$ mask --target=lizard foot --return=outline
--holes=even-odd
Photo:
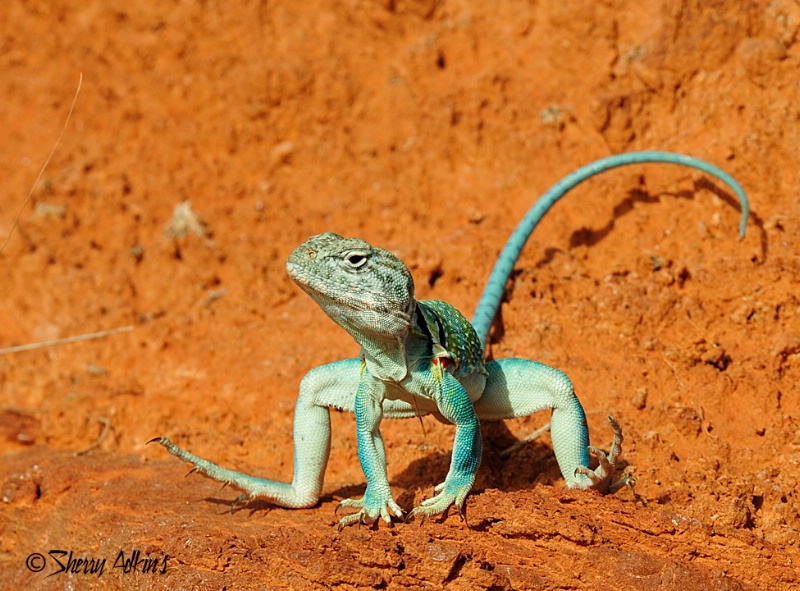
[[[613,493],[620,488],[631,483],[630,477],[625,477],[616,482],[612,480],[617,469],[616,463],[621,451],[621,446],[624,438],[621,427],[614,417],[609,414],[608,419],[614,434],[614,438],[608,454],[596,447],[589,445],[588,451],[598,458],[599,466],[594,470],[581,466],[575,469],[575,474],[583,474],[589,479],[590,484],[584,488],[596,490],[603,494]]]
[[[172,455],[192,465],[191,469],[186,476],[196,472],[202,474],[226,485],[233,483],[231,477],[239,474],[220,467],[189,452],[172,443],[165,435],[148,440],[147,444],[154,443],[158,443],[166,449]]]
[[[223,468],[182,449],[170,441],[167,437],[161,436],[148,441],[147,443],[158,443],[174,456],[188,463],[192,466],[187,475],[197,472],[223,484],[223,488],[230,485],[244,492],[233,501],[231,511],[235,510],[242,502],[255,499],[263,499],[283,507],[296,508],[310,507],[316,504],[320,494],[312,490],[298,489],[292,485],[260,478]]]
[[[420,517],[420,526],[429,517],[437,515],[446,511],[451,505],[455,505],[461,519],[466,522],[466,512],[464,504],[467,496],[472,487],[472,483],[474,476],[460,479],[456,478],[447,478],[444,483],[439,484],[434,488],[434,492],[438,494],[424,501],[410,512],[407,519]],[[460,480],[462,482],[453,482]]]
[[[380,517],[385,523],[390,524],[392,515],[399,517],[403,517],[403,512],[394,500],[390,493],[387,495],[370,494],[368,490],[363,497],[355,499],[345,499],[336,507],[336,512],[342,507],[351,507],[361,509],[355,513],[343,517],[336,528],[340,531],[345,527],[356,523],[361,524],[370,524],[376,521]]]

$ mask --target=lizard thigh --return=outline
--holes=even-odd
[[[308,372],[301,382],[297,404],[298,408],[302,407],[317,406],[333,408],[349,412],[355,412],[355,399],[361,374],[361,358],[352,358],[319,366]]]
[[[481,419],[490,420],[498,420],[516,418],[529,415],[541,410],[550,409],[562,409],[583,415],[582,409],[568,377],[561,371],[538,362],[522,359],[508,358],[489,362],[486,366],[488,374],[485,388],[482,395],[474,404],[476,412]]]

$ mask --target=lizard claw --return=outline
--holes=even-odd
[[[244,493],[240,493],[232,502],[230,508],[230,513],[234,513],[236,509],[240,506],[242,502],[249,498],[249,495]]]
[[[582,474],[590,480],[590,484],[587,488],[596,490],[603,494],[613,493],[623,486],[631,484],[630,477],[625,477],[613,483],[612,479],[617,469],[616,464],[618,458],[621,453],[621,446],[624,439],[621,427],[613,416],[607,415],[614,434],[614,438],[608,454],[593,445],[588,447],[589,452],[598,458],[599,465],[594,471],[581,465],[575,469],[575,474]]]
[[[366,501],[368,494],[358,499],[345,499],[336,507],[335,515],[341,507],[352,507],[361,509],[355,513],[344,516],[339,522],[336,529],[340,531],[345,527],[356,523],[361,524],[372,524],[379,518],[383,520],[387,525],[391,525],[391,520],[392,516],[403,518],[403,511],[390,496],[387,498],[370,501]]]
[[[447,480],[434,487],[435,496],[425,500],[408,514],[406,521],[419,517],[421,526],[425,521],[429,517],[444,513],[451,505],[455,506],[460,518],[469,526],[466,519],[466,512],[465,501],[468,494],[471,489],[473,477],[469,477],[459,484],[455,484]]]

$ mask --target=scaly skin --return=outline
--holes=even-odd
[[[475,314],[474,327],[452,306],[440,301],[415,301],[413,280],[406,266],[391,253],[359,240],[328,233],[310,238],[289,256],[287,274],[361,345],[361,357],[324,365],[312,370],[302,381],[295,411],[295,470],[292,484],[267,480],[224,469],[177,447],[165,437],[154,438],[172,454],[193,465],[193,470],[243,491],[237,500],[261,498],[285,507],[309,507],[318,503],[330,450],[330,407],[356,413],[359,459],[368,483],[363,498],[344,500],[340,505],[358,510],[340,520],[339,527],[403,515],[389,488],[380,422],[384,418],[404,418],[432,414],[457,426],[450,468],[444,482],[435,488],[436,494],[408,514],[423,519],[444,512],[453,504],[461,513],[481,459],[480,420],[500,420],[524,416],[551,408],[551,437],[556,458],[568,488],[614,491],[612,480],[622,443],[622,431],[617,421],[608,416],[615,437],[608,455],[590,445],[585,413],[567,376],[559,370],[525,359],[505,359],[484,363],[483,347],[514,262],[531,232],[552,204],[576,185],[598,173],[622,165],[647,162],[673,163],[697,168],[729,184],[740,201],[743,216],[739,232],[743,235],[750,206],[742,189],[729,175],[709,164],[687,156],[660,152],[640,152],[609,157],[581,168],[558,183],[534,205],[505,246]],[[589,469],[589,453],[597,454],[600,465],[594,470]]]

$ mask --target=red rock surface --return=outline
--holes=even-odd
[[[325,589],[796,589],[799,583],[800,341],[798,213],[800,7],[794,2],[615,1],[381,2],[126,2],[9,0],[0,4],[0,178],[0,236],[5,237],[66,116],[81,71],[84,84],[64,137],[0,259],[0,346],[5,347],[132,325],[134,331],[98,340],[0,356],[0,588],[7,589]],[[585,405],[595,444],[608,445],[607,412],[618,417],[627,435],[624,460],[639,482],[613,496],[564,492],[547,436],[503,460],[497,452],[549,420],[545,414],[484,428],[488,448],[468,507],[470,530],[453,514],[426,522],[335,531],[336,501],[363,491],[352,416],[335,413],[332,457],[320,506],[295,512],[258,503],[231,513],[227,508],[236,494],[200,477],[182,478],[186,466],[145,441],[161,434],[225,466],[288,481],[292,470],[292,413],[299,380],[315,365],[358,354],[356,346],[284,275],[284,260],[295,245],[323,230],[358,236],[397,253],[412,268],[420,297],[445,299],[471,315],[499,248],[533,200],[563,175],[602,155],[641,149],[673,150],[701,157],[730,171],[748,190],[754,210],[745,240],[737,239],[738,209],[728,189],[699,174],[672,166],[636,166],[591,180],[552,209],[518,261],[491,348],[493,356],[525,356],[562,368],[571,376]],[[407,509],[427,495],[446,471],[453,430],[426,418],[427,437],[416,420],[386,423],[390,478],[399,503]],[[58,573],[50,549],[108,562],[103,576]],[[164,235],[176,205],[189,199],[207,234]],[[125,572],[112,563],[137,551],[156,562],[168,555],[166,573]],[[110,421],[110,433],[97,449],[75,457],[102,432],[101,417]],[[26,558],[37,551],[48,561],[41,573],[26,569]]]

